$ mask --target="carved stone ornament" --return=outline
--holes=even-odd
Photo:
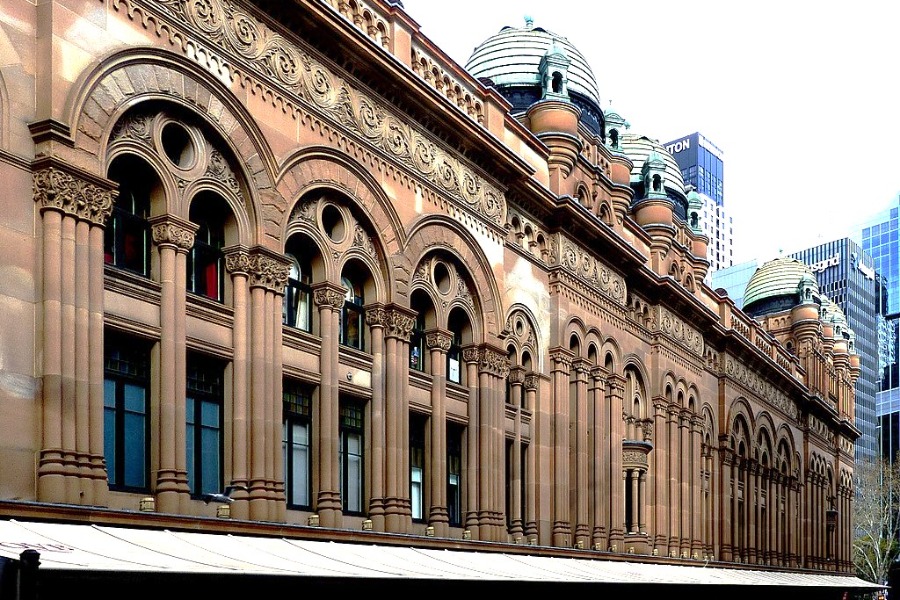
[[[625,306],[627,297],[627,287],[624,279],[605,264],[596,258],[588,251],[562,234],[558,234],[555,238],[554,244],[559,246],[558,260],[556,252],[550,262],[554,263],[558,262],[566,270],[619,305]]]
[[[480,361],[481,354],[481,350],[479,348],[472,346],[463,348],[462,353],[463,361],[466,363],[476,363]]]
[[[113,202],[117,192],[102,187],[66,170],[53,166],[47,166],[33,172],[33,197],[43,210],[53,209],[99,225],[104,225],[112,210]]]
[[[514,367],[510,369],[508,379],[511,384],[523,384],[526,378],[525,371],[522,367]]]
[[[335,310],[340,310],[343,306],[345,298],[345,293],[342,288],[327,286],[323,286],[313,290],[314,303],[318,306],[328,306]]]
[[[409,340],[415,321],[414,317],[407,313],[396,309],[388,309],[386,313],[386,335],[392,337],[396,337],[405,341]]]
[[[282,294],[287,283],[290,266],[285,260],[263,254],[251,254],[249,257],[249,264],[248,273],[250,277],[250,287],[262,287]]]
[[[159,246],[168,245],[173,245],[178,249],[186,252],[192,248],[194,244],[194,239],[197,226],[190,222],[186,222],[168,215],[156,221],[151,220],[151,234],[154,243]]]
[[[444,352],[449,351],[452,340],[450,333],[445,331],[434,330],[432,331],[426,332],[425,339],[427,348],[432,349],[438,349]]]
[[[538,387],[538,376],[534,374],[530,374],[525,376],[524,381],[524,388],[527,390],[536,390]]]
[[[429,182],[490,223],[501,225],[505,217],[506,201],[502,192],[484,180],[421,131],[390,110],[337,76],[307,53],[229,0],[156,0],[147,7],[164,13],[192,31],[198,37],[227,55],[226,62],[243,65],[258,78],[302,99],[328,117],[401,163],[413,169]]]
[[[228,273],[239,273],[248,274],[251,267],[249,254],[246,248],[236,248],[238,249],[225,250],[225,266]]]
[[[483,348],[481,359],[479,366],[481,372],[485,372],[500,376],[501,378],[505,378],[508,374],[510,369],[510,362],[507,356],[491,348]]]

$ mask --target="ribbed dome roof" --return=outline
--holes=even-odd
[[[566,70],[566,89],[570,101],[581,109],[580,122],[597,135],[604,135],[603,117],[596,80],[588,63],[580,52],[565,37],[534,25],[530,18],[526,17],[525,25],[521,27],[506,26],[476,47],[465,66],[471,75],[496,88],[498,92],[511,102],[514,112],[525,111],[528,107],[542,99],[542,84],[540,70],[542,59],[548,55],[564,56],[568,63]]]
[[[506,26],[475,48],[465,67],[476,78],[489,78],[497,88],[518,85],[540,85],[539,68],[542,58],[555,44],[571,61],[568,70],[568,88],[583,95],[592,100],[599,106],[600,102],[596,80],[590,67],[582,54],[564,37],[540,27],[534,27],[532,21],[526,18],[525,26],[519,28]]]
[[[681,195],[685,195],[685,187],[681,171],[673,156],[656,140],[648,137],[628,132],[620,133],[619,148],[632,161],[631,180],[634,183],[642,181],[642,169],[649,156],[654,152],[665,162],[665,180],[664,185],[669,189],[678,191]]]
[[[814,275],[806,264],[795,258],[787,256],[782,256],[767,262],[758,268],[747,284],[744,296],[744,310],[752,314],[752,305],[779,298],[796,298],[799,303],[799,292],[801,279],[810,283],[815,296],[820,296],[819,288]]]

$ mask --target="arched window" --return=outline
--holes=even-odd
[[[361,350],[364,346],[364,316],[365,312],[363,306],[364,300],[362,287],[360,283],[345,275],[340,281],[347,290],[341,316],[340,343]]]
[[[150,228],[147,220],[150,214],[150,201],[152,188],[157,181],[156,175],[146,163],[133,157],[123,157],[114,161],[109,173],[110,179],[119,183],[119,193],[105,231],[104,252],[105,263],[146,276],[150,275]]]
[[[201,197],[195,198],[191,205],[190,220],[199,226],[195,236],[194,245],[188,256],[187,286],[189,291],[220,302],[224,301],[224,256],[222,250],[225,244],[225,215],[230,215],[230,209],[222,198],[212,194],[205,194]]]
[[[419,312],[415,320],[410,340],[410,368],[419,371],[423,371],[425,367],[425,312]]]
[[[311,280],[311,269],[308,258],[300,259],[293,255],[288,255],[292,260],[287,284],[285,290],[283,309],[283,322],[288,325],[306,331],[310,331],[312,323]]]
[[[464,312],[460,309],[455,309],[451,312],[448,322],[448,327],[452,334],[450,347],[447,354],[447,380],[457,384],[462,383],[462,364],[461,364],[463,337],[463,332],[468,323]]]

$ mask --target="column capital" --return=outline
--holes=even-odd
[[[481,356],[481,349],[477,346],[472,345],[462,348],[462,358],[465,363],[479,363]]]
[[[250,250],[248,272],[250,279],[250,287],[261,287],[279,294],[283,294],[290,270],[290,260],[284,256],[261,246],[256,246]]]
[[[87,172],[52,157],[45,156],[32,161],[33,185],[33,200],[40,205],[40,211],[55,210],[103,227],[112,211],[113,203],[118,194],[116,183],[112,181]]]
[[[609,389],[609,393],[615,395],[624,396],[625,390],[625,377],[616,373],[610,373],[607,377],[607,382]]]
[[[520,366],[514,366],[510,367],[508,379],[511,384],[516,385],[523,385],[526,380],[526,372],[524,368]]]
[[[396,304],[386,304],[375,302],[365,306],[365,312],[366,324],[372,327],[380,327],[384,329],[386,337],[398,338],[408,342],[415,320],[415,312]]]
[[[314,303],[320,307],[328,307],[337,312],[342,309],[347,291],[345,287],[326,281],[313,285],[312,287]]]
[[[452,343],[453,335],[450,331],[438,328],[425,332],[425,339],[426,347],[430,349],[436,349],[444,353],[448,352]]]
[[[607,378],[609,374],[606,368],[599,366],[595,366],[590,369],[590,374],[593,379],[597,382],[603,381]]]
[[[225,259],[225,270],[233,275],[238,274],[248,275],[250,268],[250,261],[249,250],[245,245],[237,244],[223,248],[223,252]]]
[[[480,372],[493,374],[503,378],[507,377],[510,367],[510,362],[508,357],[505,352],[493,346],[484,343],[481,347],[481,354],[479,366]]]
[[[554,369],[564,368],[563,370],[568,371],[572,364],[575,358],[574,354],[570,351],[562,347],[558,346],[559,347],[552,348],[549,353],[550,357],[554,364]]]
[[[531,373],[526,374],[523,384],[526,391],[537,390],[539,383],[539,375],[535,373],[531,372]]]
[[[153,242],[158,246],[174,246],[177,251],[188,252],[194,245],[195,234],[198,229],[198,225],[194,223],[169,214],[165,214],[149,218]]]

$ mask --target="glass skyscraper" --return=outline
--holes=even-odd
[[[707,257],[711,265],[706,280],[710,283],[712,273],[720,269],[730,267],[733,263],[733,229],[732,218],[727,215],[724,205],[723,166],[723,152],[702,134],[696,132],[682,138],[663,144],[668,152],[673,156],[680,169],[685,184],[694,188],[703,200],[703,206],[701,214],[701,226],[703,231],[709,238]]]
[[[876,332],[878,287],[876,279],[876,271],[872,256],[853,240],[849,238],[843,238],[791,254],[795,258],[807,264],[815,274],[821,293],[840,307],[847,319],[848,324],[855,334],[855,351],[859,355],[861,372],[855,388],[855,424],[862,434],[856,443],[855,458],[857,462],[873,460],[878,454],[877,436],[876,399],[879,388],[878,362],[879,352],[879,340]]]
[[[877,310],[879,390],[876,399],[876,412],[878,419],[882,455],[893,459],[900,448],[900,379],[898,364],[898,319],[900,315],[900,245],[897,240],[900,227],[900,208],[893,206],[869,222],[872,224],[862,227],[862,248],[873,257],[876,273],[878,303]]]

